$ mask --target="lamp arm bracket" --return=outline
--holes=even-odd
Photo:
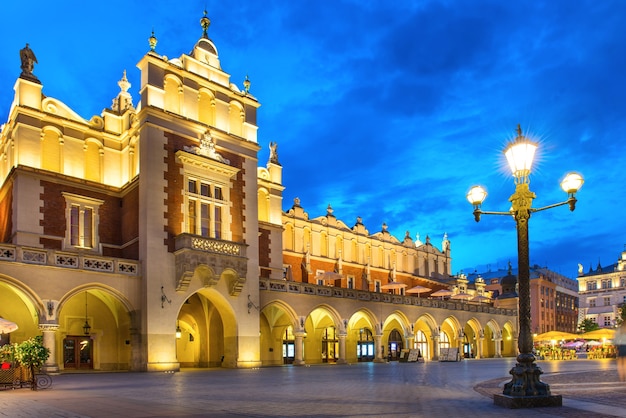
[[[553,204],[538,208],[530,208],[530,212],[534,213],[535,212],[543,211],[549,209],[565,205],[570,205],[570,207],[572,207],[572,203],[576,204],[576,199],[572,197],[571,197],[566,201],[565,201]]]
[[[495,211],[485,211],[478,209],[478,212],[482,215],[504,215],[511,216],[512,214],[512,212],[508,211],[507,212]]]

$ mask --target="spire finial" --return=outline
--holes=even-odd
[[[249,93],[251,83],[247,74],[246,75],[246,76],[243,83],[244,87],[245,93]]]
[[[207,16],[207,11],[205,8],[204,12],[204,16],[201,18],[200,23],[203,30],[202,38],[204,38],[208,39],[208,28],[210,24],[210,20]]]
[[[152,30],[152,34],[149,38],[150,51],[154,52],[158,41],[154,33],[154,30]]]
[[[127,70],[124,70],[122,79],[118,81],[118,85],[120,88],[122,92],[126,93],[131,86],[127,78],[126,71]]]
[[[522,137],[522,132],[520,124],[519,123],[516,130],[517,134],[518,137]]]

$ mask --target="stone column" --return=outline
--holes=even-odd
[[[433,355],[432,359],[433,361],[437,361],[439,360],[440,350],[439,339],[439,335],[435,335],[432,337],[433,343]]]
[[[59,367],[57,362],[56,349],[56,333],[59,328],[59,324],[39,324],[39,328],[42,332],[43,336],[43,343],[44,347],[48,348],[50,352],[49,356],[42,367],[42,371],[50,374],[59,373]]]
[[[478,359],[483,358],[484,338],[485,337],[480,337],[476,339],[476,358]]]
[[[496,338],[494,339],[495,349],[495,353],[494,357],[497,358],[502,358],[501,347],[502,338]]]
[[[339,357],[337,361],[337,364],[347,364],[346,355],[346,339],[347,335],[345,334],[339,334],[338,336],[339,352]]]
[[[295,355],[293,365],[300,366],[305,364],[303,357],[303,339],[306,333],[302,331],[298,331],[294,333],[295,341],[294,346],[295,344]]]
[[[375,351],[375,355],[374,362],[377,363],[381,363],[385,361],[383,357],[381,340],[382,342],[382,334],[378,334],[374,336]]]

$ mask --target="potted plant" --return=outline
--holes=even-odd
[[[43,336],[35,336],[15,346],[15,360],[22,366],[26,368],[30,371],[31,387],[32,390],[37,390],[37,382],[35,372],[43,365],[50,355],[50,350],[43,345]]]

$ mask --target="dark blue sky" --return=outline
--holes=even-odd
[[[626,243],[625,190],[620,186],[626,154],[626,1],[581,1],[511,2],[497,1],[393,1],[389,2],[329,1],[164,1],[112,0],[101,2],[33,0],[21,6],[14,2],[2,6],[0,81],[0,120],[6,120],[15,82],[20,72],[19,50],[28,42],[39,60],[34,72],[44,84],[44,94],[64,101],[87,120],[109,106],[119,90],[116,83],[126,68],[135,104],[138,99],[139,73],[135,65],[148,50],[147,40],[153,29],[158,39],[157,53],[173,58],[189,52],[201,34],[199,21],[206,6],[212,23],[208,34],[217,46],[223,69],[240,88],[247,73],[252,83],[251,92],[260,100],[259,119],[260,164],[267,162],[269,141],[277,141],[279,158],[284,168],[284,209],[289,209],[297,196],[310,217],[322,216],[330,203],[339,219],[352,226],[359,215],[371,234],[380,230],[383,221],[400,241],[407,232],[424,240],[427,234],[438,248],[445,232],[451,241],[454,272],[504,268],[509,260],[517,262],[515,223],[510,217],[485,217],[477,224],[464,195],[473,184],[483,184],[490,193],[482,209],[506,212],[514,185],[501,152],[518,125],[542,144],[531,180],[536,208],[566,199],[558,184],[567,171],[577,170],[586,178],[575,213],[563,207],[535,214],[530,221],[531,261],[575,278],[578,263],[588,267],[615,263]]]

